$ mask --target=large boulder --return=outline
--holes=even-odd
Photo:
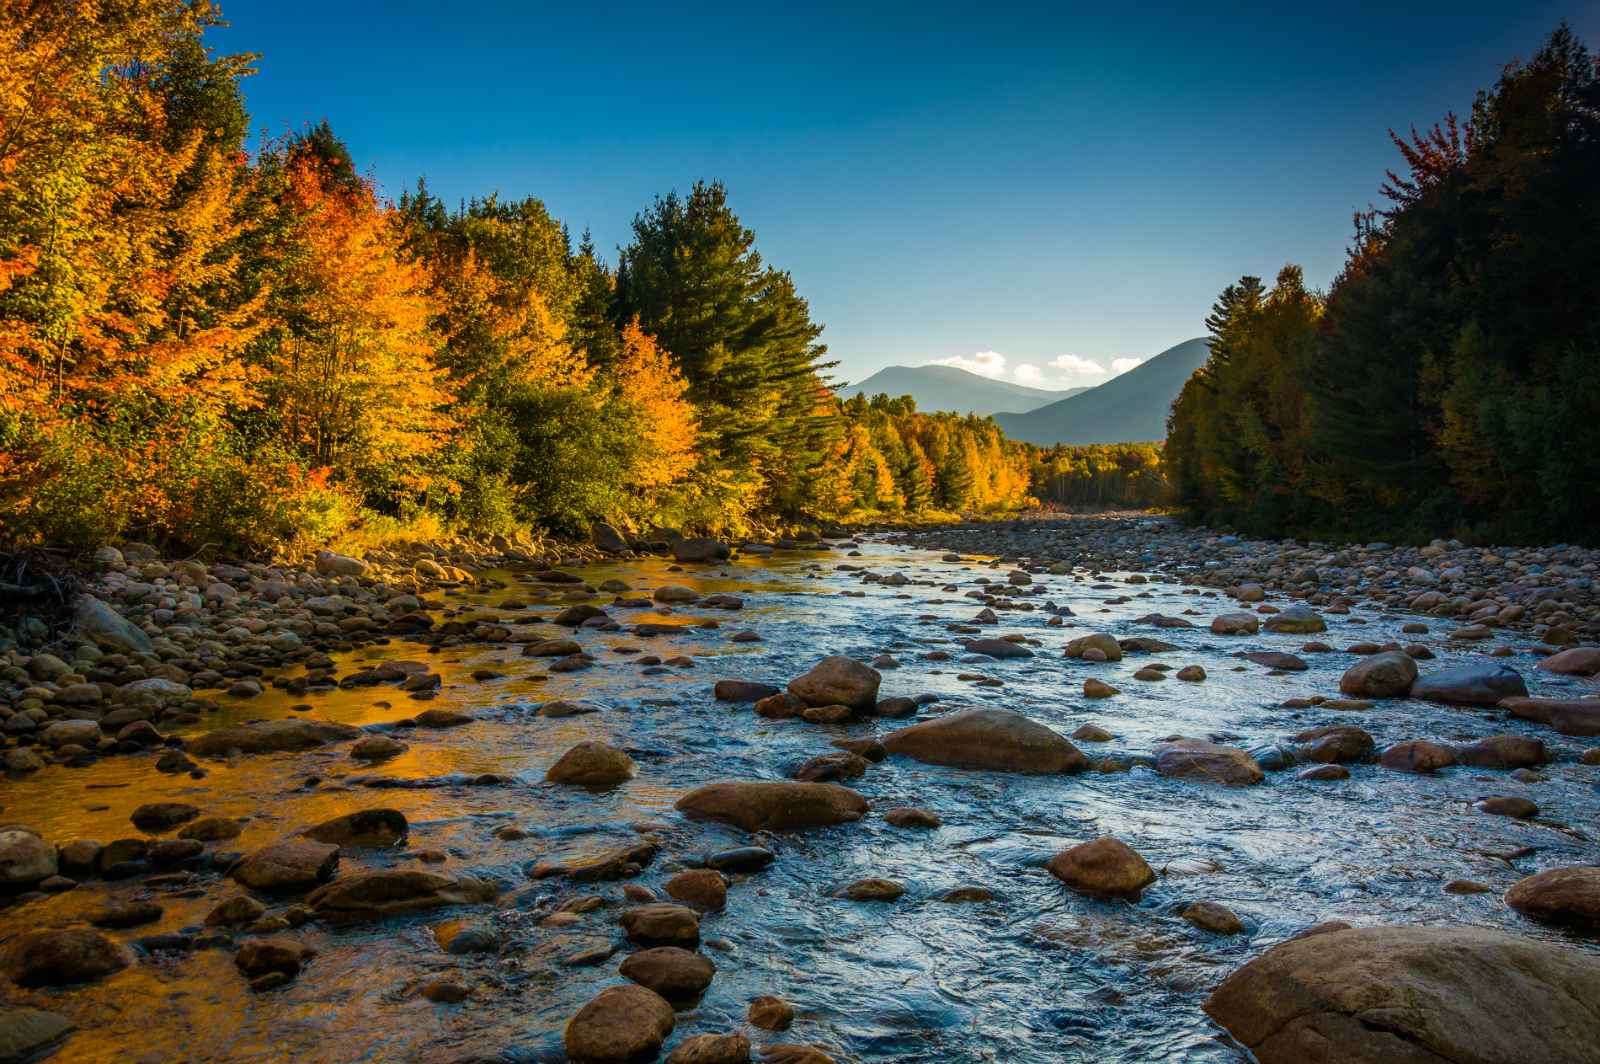
[[[764,781],[729,781],[704,785],[683,796],[676,804],[676,808],[690,818],[720,821],[750,831],[789,831],[822,827],[859,820],[869,809],[866,800],[855,791],[830,783]]]
[[[1208,997],[1204,1009],[1263,1064],[1548,1064],[1591,1059],[1600,1040],[1600,959],[1576,950],[1480,928],[1370,927],[1330,931],[1282,943],[1236,970]]]
[[[604,522],[598,522],[591,527],[591,541],[595,547],[605,553],[618,554],[626,552],[630,549],[630,545],[623,533],[614,526]]]
[[[635,762],[624,752],[599,741],[584,741],[568,749],[547,771],[545,778],[548,782],[596,787],[614,786],[632,778],[637,769]]]
[[[1600,699],[1566,699],[1514,697],[1502,700],[1499,704],[1517,717],[1545,724],[1562,734],[1574,736],[1600,736]]]
[[[1549,656],[1540,661],[1537,667],[1542,670],[1562,675],[1594,676],[1600,673],[1600,647],[1574,647]]]
[[[1146,886],[1155,881],[1156,875],[1146,861],[1133,849],[1112,836],[1105,836],[1061,852],[1051,859],[1047,866],[1052,875],[1076,891],[1096,897],[1138,899]]]
[[[667,1001],[653,991],[639,985],[625,984],[606,988],[585,1004],[567,1024],[563,1035],[567,1056],[579,1064],[617,1064],[654,1058],[675,1025],[673,1009]]]
[[[303,718],[290,718],[218,729],[202,735],[190,741],[186,748],[193,755],[212,758],[225,758],[232,752],[247,754],[302,751],[360,736],[362,731],[355,727],[333,722]]]
[[[1507,904],[1530,918],[1551,923],[1561,923],[1600,928],[1600,866],[1574,866],[1550,869],[1520,880],[1507,891],[1505,898]]]
[[[97,931],[79,928],[25,931],[8,941],[0,955],[0,970],[17,985],[26,987],[61,986],[94,981],[128,967],[132,960],[125,949]]]
[[[1078,772],[1087,767],[1088,759],[1072,742],[1051,729],[1017,713],[995,708],[979,708],[952,713],[891,732],[882,738],[883,746],[890,754],[901,754],[923,762],[959,768],[1039,774]]]
[[[316,841],[341,847],[386,849],[398,845],[407,839],[409,827],[407,819],[398,809],[377,808],[349,813],[324,822],[304,831],[303,835]]]
[[[1419,677],[1412,686],[1411,697],[1450,704],[1491,706],[1505,698],[1526,696],[1528,692],[1520,674],[1509,665],[1487,662],[1482,662],[1448,668]]]
[[[1390,651],[1369,656],[1351,666],[1341,677],[1339,688],[1343,694],[1358,698],[1381,698],[1404,697],[1409,693],[1418,676],[1415,660],[1403,651]]]
[[[675,540],[672,544],[671,549],[675,560],[681,563],[701,563],[718,561],[728,558],[731,554],[731,548],[726,544],[713,538],[698,537]]]
[[[339,860],[339,846],[310,840],[292,840],[270,844],[244,857],[230,869],[230,876],[246,887],[267,893],[295,893],[310,890],[333,876]]]
[[[320,550],[315,557],[315,568],[319,574],[333,576],[362,576],[370,571],[371,566],[365,561],[329,550]]]
[[[1155,749],[1155,768],[1160,775],[1235,786],[1252,785],[1262,782],[1265,774],[1253,757],[1244,750],[1199,739],[1180,738],[1157,745]]]
[[[41,1059],[58,1047],[76,1029],[72,1022],[57,1014],[29,1008],[0,1007],[0,1061],[4,1064],[20,1064]]]
[[[148,654],[153,652],[152,641],[146,633],[124,617],[108,604],[94,596],[85,594],[78,598],[75,613],[75,620],[80,631],[101,647],[118,652]]]
[[[823,659],[807,673],[791,681],[787,690],[813,707],[843,705],[855,710],[870,710],[875,703],[882,677],[875,669],[845,656],[835,655]]]
[[[445,906],[485,902],[493,899],[499,892],[489,881],[466,877],[455,879],[442,875],[414,869],[387,869],[359,873],[339,878],[319,888],[307,897],[306,902],[320,917],[338,920],[356,920]]]
[[[1301,604],[1296,604],[1268,617],[1264,625],[1266,631],[1275,633],[1298,634],[1312,634],[1324,632],[1328,629],[1322,617],[1309,607]]]
[[[15,826],[0,828],[0,890],[26,888],[58,873],[57,849],[29,829]]]

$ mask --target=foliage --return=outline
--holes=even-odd
[[[1284,275],[1264,299],[1246,280],[1224,292],[1211,319],[1212,357],[1182,392],[1169,425],[1168,451],[1178,496],[1195,514],[1271,534],[1418,537],[1451,533],[1517,540],[1595,540],[1600,504],[1590,485],[1600,439],[1600,197],[1600,67],[1564,25],[1531,60],[1508,65],[1494,88],[1479,93],[1468,120],[1451,116],[1428,132],[1392,137],[1407,166],[1383,184],[1389,207],[1360,215],[1348,262],[1324,300]]]
[[[1151,509],[1165,507],[1172,502],[1172,491],[1168,481],[1162,446],[1157,443],[1127,443],[1107,445],[1063,446],[1039,451],[1034,461],[1032,491],[1042,502],[1076,508]]]

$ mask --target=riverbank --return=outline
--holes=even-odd
[[[1440,574],[1448,617],[1389,608],[1427,593],[1381,547],[1352,555],[1235,541],[1133,515],[1000,524],[736,547],[690,540],[669,555],[498,549],[322,557],[312,568],[214,565],[106,553],[85,587],[108,611],[8,659],[0,850],[7,904],[0,912],[1,1028],[20,1031],[22,1009],[56,1017],[61,1060],[555,1060],[638,1052],[683,1062],[1070,1058],[1241,1061],[1252,1040],[1290,984],[1255,962],[1318,931],[1332,936],[1317,951],[1397,996],[1431,979],[1423,1040],[1445,1060],[1463,1059],[1468,1017],[1501,999],[1518,1014],[1495,1021],[1529,1047],[1600,1035],[1593,1017],[1565,1010],[1597,976],[1589,897],[1600,738],[1496,705],[1509,671],[1538,705],[1600,703],[1560,630],[1590,633],[1580,554],[1517,555],[1501,580],[1468,589]],[[1424,557],[1489,582],[1494,564],[1447,547]],[[1488,955],[1521,974],[1491,988],[1473,980]],[[1333,1002],[1318,1022],[1335,1029],[1350,1015]]]

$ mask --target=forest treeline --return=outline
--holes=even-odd
[[[249,121],[239,87],[253,57],[212,53],[204,38],[221,14],[208,0],[127,0],[102,6],[0,0],[0,328],[0,539],[78,547],[130,535],[255,554],[334,539],[357,527],[500,533],[535,526],[571,535],[600,520],[741,533],[762,519],[1016,508],[1030,500],[1031,453],[986,420],[917,412],[904,400],[840,402],[828,388],[821,330],[789,274],[764,262],[718,183],[660,197],[635,217],[631,241],[608,264],[585,237],[576,243],[537,199],[481,198],[450,208],[422,185],[387,202],[326,123],[246,150]]]
[[[1208,363],[1187,383],[1172,411],[1165,453],[1178,501],[1199,518],[1267,535],[1388,538],[1459,534],[1500,542],[1598,541],[1600,533],[1600,276],[1600,72],[1587,48],[1563,25],[1528,62],[1508,65],[1494,88],[1480,92],[1469,116],[1394,139],[1407,165],[1381,187],[1388,206],[1359,215],[1346,265],[1326,294],[1308,290],[1297,266],[1285,267],[1269,287],[1250,275],[1225,288],[1207,321],[1212,343]]]

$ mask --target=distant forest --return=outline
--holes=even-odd
[[[1530,61],[1508,65],[1495,87],[1479,94],[1467,119],[1451,115],[1427,132],[1392,136],[1407,165],[1382,185],[1387,206],[1360,214],[1346,266],[1326,294],[1307,290],[1298,267],[1284,267],[1270,287],[1251,275],[1224,289],[1209,318],[1210,356],[1175,402],[1165,449],[1178,502],[1198,518],[1263,534],[1394,539],[1456,534],[1497,542],[1600,542],[1600,75],[1594,58],[1564,25]]]

